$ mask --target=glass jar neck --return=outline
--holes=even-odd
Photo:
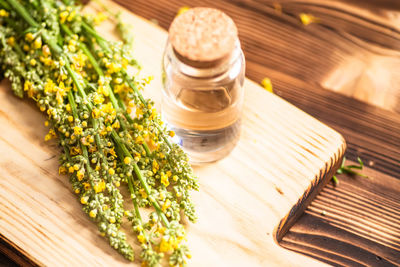
[[[224,73],[230,70],[237,60],[240,60],[242,54],[239,39],[237,39],[235,43],[235,47],[231,53],[214,62],[191,62],[183,58],[178,54],[176,52],[173,47],[169,41],[167,42],[166,53],[174,69],[185,75],[192,77],[199,78],[204,78],[213,77]]]

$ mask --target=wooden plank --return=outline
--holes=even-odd
[[[264,67],[262,74],[256,74],[257,68],[248,68],[247,76],[256,81],[261,81],[266,75],[274,81],[283,79],[275,74],[283,74],[302,81],[310,85],[317,84],[323,87],[396,112],[400,111],[400,93],[397,87],[400,81],[396,71],[400,65],[400,30],[398,19],[400,12],[400,5],[398,1],[386,1],[381,5],[381,1],[371,4],[355,0],[350,2],[333,0],[323,2],[316,0],[297,1],[299,0],[271,1],[249,0],[220,1],[206,0],[188,1],[190,0],[152,1],[139,0],[135,2],[116,0],[120,4],[149,19],[156,19],[163,28],[167,28],[178,10],[182,6],[206,6],[219,8],[231,16],[237,23],[247,61]],[[299,13],[309,13],[318,18],[318,22],[305,26],[300,22]],[[282,11],[277,11],[275,6],[279,2]]]
[[[279,239],[297,214],[301,213],[311,196],[328,180],[340,163],[345,147],[341,135],[278,97],[263,90],[253,82],[246,80],[246,90],[242,137],[238,145],[229,157],[217,163],[194,169],[202,181],[200,192],[193,194],[200,220],[196,224],[187,226],[189,243],[193,256],[191,263],[195,266],[214,265],[242,266],[247,265],[282,265],[301,266],[315,264],[314,260],[288,251],[277,245],[274,239]],[[57,175],[57,147],[46,144],[42,141],[45,134],[44,117],[31,103],[17,99],[11,95],[9,88],[3,84],[0,91],[0,122],[2,129],[0,136],[0,167],[3,177],[0,181],[0,225],[1,233],[36,263],[44,265],[122,265],[130,264],[110,248],[106,241],[98,235],[96,228],[80,210],[80,205],[70,190],[67,177]],[[135,54],[144,67],[143,72],[155,74],[155,79],[148,92],[155,100],[159,100],[161,79],[159,69],[166,32],[148,22],[130,14],[125,14],[125,18],[133,25],[136,38]],[[100,29],[104,35],[111,35],[111,24],[106,24]]]
[[[347,266],[363,265],[368,266],[400,266],[400,216],[400,196],[397,189],[400,185],[400,180],[388,176],[367,167],[363,171],[370,179],[359,177],[339,176],[340,184],[336,187],[329,183],[312,203],[298,222],[294,225],[283,239],[281,245],[292,250],[297,251],[316,258],[332,265]]]

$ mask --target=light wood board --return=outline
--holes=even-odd
[[[336,170],[345,150],[345,143],[341,135],[275,95],[265,91],[253,82],[246,80],[245,104],[243,118],[243,131],[238,145],[228,157],[216,163],[194,169],[200,180],[200,191],[193,194],[199,219],[197,223],[187,225],[188,241],[193,257],[190,264],[194,266],[279,266],[283,265],[298,266],[309,266],[321,263],[282,248],[276,242]],[[58,175],[58,147],[43,141],[46,129],[43,125],[45,118],[30,101],[18,99],[11,94],[9,86],[4,82],[0,88],[0,228],[2,242],[17,250],[33,263],[49,266],[111,266],[131,264],[109,246],[106,240],[99,235],[96,227],[81,210],[81,206],[71,190],[67,176]],[[167,36],[166,32],[153,24],[131,14],[124,13],[124,18],[132,24],[135,37],[135,56],[143,66],[143,72],[154,75],[155,79],[147,89],[147,94],[158,102],[161,88],[160,70],[162,53]],[[101,29],[102,34],[112,36],[112,23],[105,23]],[[114,11],[120,8],[114,4],[108,3]],[[135,248],[139,253],[139,248],[136,243]]]

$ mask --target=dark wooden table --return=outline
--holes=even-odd
[[[219,8],[232,17],[237,24],[247,63],[246,76],[259,83],[266,76],[272,80],[275,93],[337,130],[344,136],[348,144],[346,155],[350,163],[360,157],[367,166],[363,171],[370,179],[339,175],[340,184],[335,187],[330,183],[312,203],[305,213],[282,240],[281,245],[333,265],[344,266],[385,266],[400,265],[400,77],[400,2],[396,0],[332,1],[305,0],[301,1],[222,0],[216,1],[206,0],[184,1],[144,0],[128,1],[116,0],[119,4],[167,29],[179,8],[183,6],[205,6]],[[314,23],[303,25],[299,17],[301,13],[310,14],[316,19]],[[0,262],[13,266],[4,256],[0,255]]]

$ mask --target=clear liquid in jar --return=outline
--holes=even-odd
[[[239,139],[240,133],[240,116],[242,101],[240,81],[234,80],[229,84],[223,86],[209,87],[180,87],[173,90],[164,91],[162,109],[164,118],[167,122],[169,128],[175,132],[175,141],[180,144],[189,157],[192,164],[198,164],[216,161],[228,155],[235,146]]]

